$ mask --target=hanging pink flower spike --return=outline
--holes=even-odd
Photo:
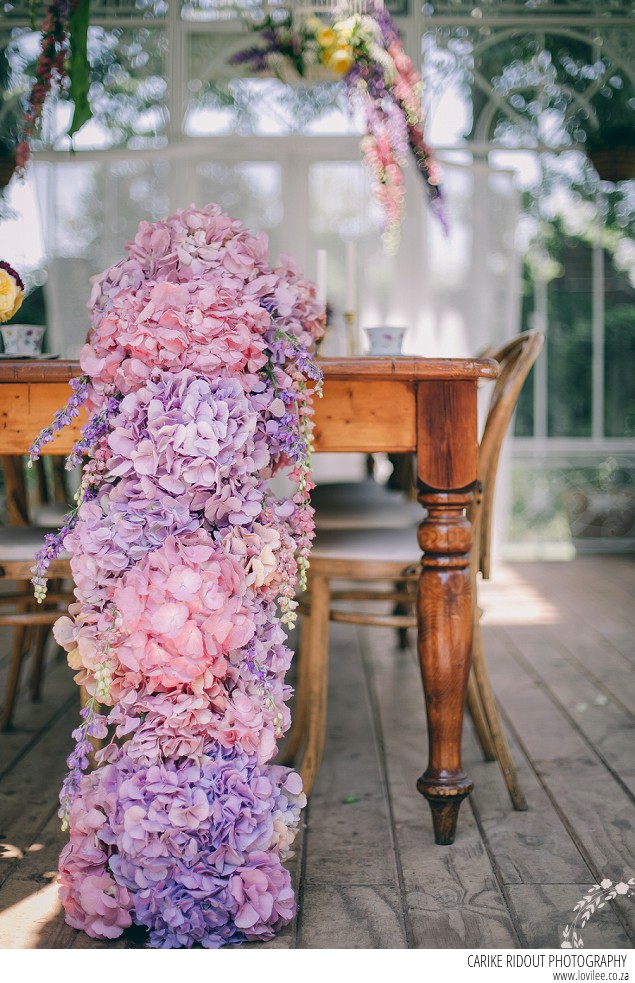
[[[279,74],[281,63],[303,78],[311,78],[317,67],[328,71],[332,80],[339,77],[345,82],[351,105],[358,105],[363,113],[366,131],[359,147],[371,174],[373,193],[383,212],[383,241],[388,252],[396,252],[403,216],[405,195],[403,170],[410,156],[421,177],[433,211],[447,231],[438,169],[432,151],[424,139],[424,122],[422,102],[423,86],[421,77],[402,45],[397,27],[386,9],[369,0],[359,11],[345,18],[337,12],[329,25],[318,17],[307,17],[298,24],[291,15],[278,19],[267,17],[255,28],[261,34],[261,44],[234,55],[230,61],[237,65],[249,65],[258,74],[265,72]]]
[[[91,300],[91,333],[81,356],[83,396],[91,416],[70,459],[86,455],[77,508],[65,525],[63,545],[70,555],[77,601],[53,629],[88,696],[60,798],[60,814],[70,839],[60,858],[61,897],[69,924],[96,938],[116,938],[132,924],[146,927],[152,947],[210,947],[269,939],[294,916],[295,899],[285,862],[306,800],[298,774],[270,763],[290,722],[284,678],[292,657],[285,630],[295,619],[295,590],[304,583],[314,525],[310,494],[311,399],[321,377],[309,353],[324,330],[325,310],[291,259],[270,266],[266,235],[253,235],[214,205],[180,211],[162,222],[141,224],[125,258],[97,279]],[[269,477],[284,469],[297,485],[289,498],[277,499],[268,486]],[[34,581],[42,597],[47,559],[59,545],[53,536],[40,555]],[[92,737],[103,741],[94,771],[88,772]]]

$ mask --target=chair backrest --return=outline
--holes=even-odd
[[[477,475],[481,488],[475,496],[473,506],[470,511],[475,547],[473,553],[475,572],[480,571],[486,580],[490,577],[490,568],[494,493],[498,464],[503,442],[524,383],[544,344],[544,335],[538,331],[531,331],[519,335],[497,351],[488,350],[487,355],[500,363],[500,372],[493,389],[483,433],[479,447]]]

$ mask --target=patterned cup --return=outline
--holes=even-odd
[[[400,355],[404,336],[407,330],[405,327],[373,327],[364,329],[369,339],[370,345],[369,355]]]
[[[44,326],[13,323],[4,325],[0,328],[5,354],[10,355],[36,355],[41,353],[43,338],[45,330]]]

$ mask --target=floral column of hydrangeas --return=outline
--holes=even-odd
[[[91,297],[92,329],[80,359],[85,376],[76,382],[69,405],[35,443],[32,454],[86,402],[90,418],[69,461],[85,458],[77,505],[58,537],[48,537],[34,576],[38,597],[44,596],[47,563],[64,547],[70,553],[77,601],[54,629],[89,696],[61,795],[61,815],[71,837],[60,858],[61,895],[69,924],[99,938],[115,938],[133,923],[147,928],[153,947],[217,946],[269,938],[294,916],[294,893],[283,862],[288,856],[305,800],[297,773],[269,763],[290,721],[284,677],[291,658],[285,629],[294,619],[296,581],[303,582],[313,530],[310,490],[311,393],[319,376],[309,354],[324,328],[324,310],[290,258],[271,268],[265,234],[253,235],[214,205],[180,211],[163,222],[141,224],[125,258],[98,278]],[[270,490],[267,480],[282,468],[294,479],[295,494],[279,500]],[[87,772],[92,737],[102,741],[94,770]]]

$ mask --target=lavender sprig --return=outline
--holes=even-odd
[[[74,418],[78,416],[81,407],[87,399],[90,383],[88,375],[69,380],[73,393],[64,407],[55,413],[52,423],[41,430],[30,449],[29,467],[40,458],[42,447],[53,441],[57,433],[70,424]]]
[[[63,525],[57,533],[47,533],[44,538],[44,544],[35,555],[35,565],[31,568],[33,575],[31,582],[34,587],[34,595],[37,602],[42,603],[47,593],[48,572],[51,562],[57,558],[63,550],[63,543],[66,536],[72,529],[77,519],[78,506],[69,511],[64,518]]]
[[[246,659],[245,664],[254,677],[255,686],[258,693],[264,700],[266,708],[271,711],[276,710],[273,720],[275,735],[278,739],[283,736],[282,725],[283,718],[275,703],[272,692],[272,683],[268,676],[266,668],[259,663],[254,657],[254,643],[252,642],[247,646]]]
[[[45,599],[47,591],[48,570],[52,561],[58,557],[63,550],[65,538],[72,530],[77,520],[80,507],[85,502],[95,498],[103,479],[104,462],[94,459],[90,459],[85,466],[81,484],[75,496],[76,504],[65,516],[61,527],[57,533],[49,533],[45,535],[43,547],[35,554],[36,563],[31,569],[34,575],[31,581],[35,589],[34,595],[39,604]]]
[[[72,736],[76,743],[73,750],[67,759],[67,764],[70,770],[63,783],[59,798],[60,804],[58,815],[62,821],[62,830],[66,831],[69,827],[70,811],[74,800],[79,791],[82,777],[90,763],[90,756],[94,749],[90,738],[103,739],[107,734],[106,717],[98,712],[98,703],[93,695],[80,712],[82,724],[72,732]]]
[[[109,397],[105,409],[100,413],[92,417],[81,429],[82,436],[74,445],[66,461],[66,469],[71,470],[81,464],[83,457],[93,452],[101,437],[108,433],[111,428],[111,418],[118,412],[120,403],[123,397],[120,393]]]

